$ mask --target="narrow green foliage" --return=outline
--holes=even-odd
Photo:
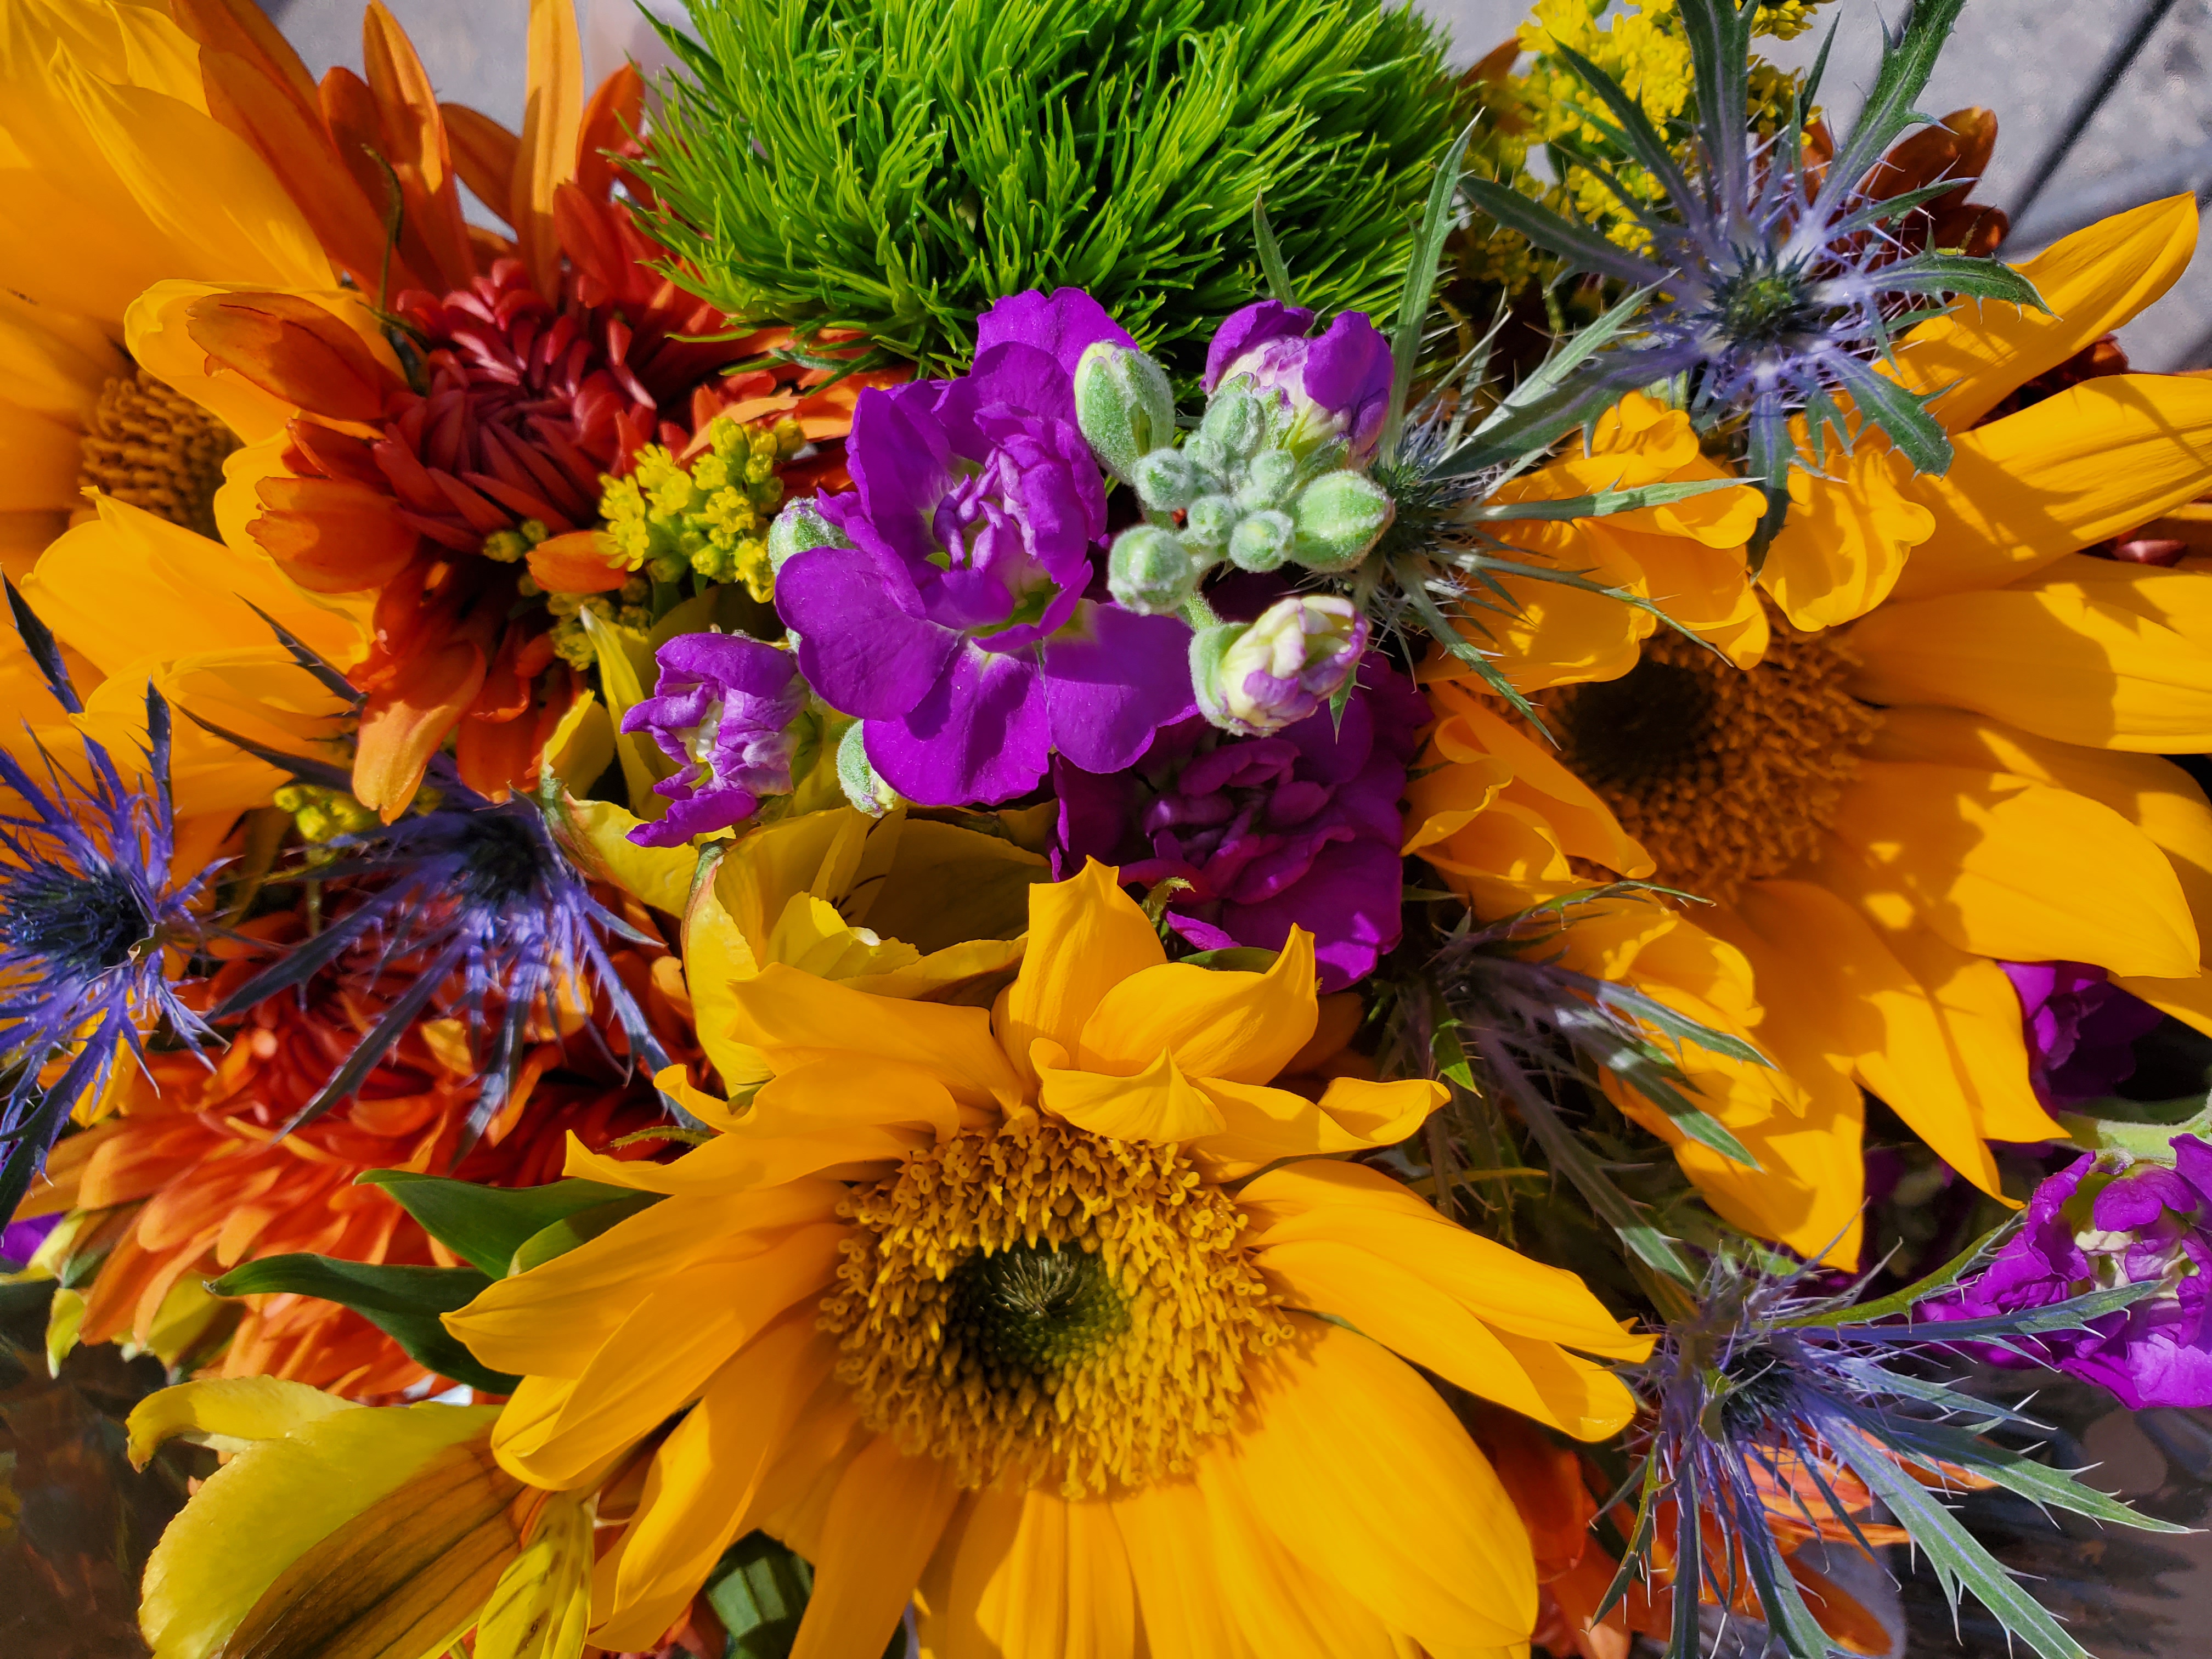
[[[701,295],[747,324],[792,323],[810,340],[823,329],[851,329],[929,369],[957,363],[973,345],[973,317],[999,296],[1028,289],[1085,288],[1174,371],[1195,373],[1213,323],[1264,289],[1252,207],[1263,198],[1273,237],[1309,307],[1382,313],[1398,299],[1417,208],[1455,130],[1464,94],[1442,72],[1442,34],[1410,8],[1346,0],[691,0],[691,36],[666,31],[681,62],[642,168],[663,204],[653,225]]]

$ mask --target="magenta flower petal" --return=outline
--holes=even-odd
[[[901,719],[869,719],[865,726],[865,750],[877,773],[901,794],[924,805],[945,805],[1010,799],[1036,787],[1048,765],[1050,741],[1046,688],[1041,671],[1024,654],[989,653],[965,644],[921,701]]]
[[[1083,352],[1092,343],[1103,340],[1133,350],[1136,343],[1096,300],[1079,289],[1060,288],[1049,295],[1034,289],[1003,297],[977,319],[977,361],[994,346],[1017,341],[1050,354],[1071,379]]]

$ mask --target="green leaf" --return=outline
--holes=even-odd
[[[1454,224],[1454,204],[1459,191],[1462,161],[1478,123],[1470,120],[1439,161],[1412,252],[1396,328],[1390,343],[1393,360],[1393,380],[1385,422],[1380,439],[1380,453],[1394,455],[1409,400],[1413,379],[1421,355],[1425,327],[1443,245]]]
[[[1601,70],[1572,49],[1555,41],[1547,56],[1556,56],[1585,82],[1610,111],[1618,124],[1613,135],[1625,150],[1658,182],[1663,193],[1673,201],[1686,200],[1692,190],[1668,143],[1656,132],[1641,106]]]
[[[1909,1533],[1915,1547],[1929,1559],[1954,1608],[1961,1587],[1970,1590],[2007,1632],[2029,1644],[2043,1659],[2092,1659],[1982,1547],[1932,1492],[1906,1474],[1868,1435],[1853,1412],[1834,1422],[1819,1424],[1824,1437]]]
[[[661,1194],[632,1193],[623,1198],[584,1209],[554,1223],[529,1237],[514,1251],[508,1271],[517,1275],[570,1251],[661,1200]],[[671,1138],[689,1138],[694,1133],[670,1127]],[[690,1139],[691,1145],[702,1144],[709,1135]]]
[[[1776,1326],[1785,1328],[1826,1328],[1869,1323],[1909,1313],[1921,1303],[1931,1299],[1960,1280],[1983,1258],[1995,1250],[2019,1224],[2015,1217],[1985,1232],[1936,1271],[1895,1292],[1868,1303],[1838,1306],[1820,1312],[1777,1319]]]
[[[1918,396],[1855,358],[1839,356],[1829,360],[1865,416],[1886,432],[1898,449],[1919,473],[1937,477],[1947,472],[1954,454],[1950,438]]]
[[[356,1183],[381,1187],[440,1242],[492,1278],[507,1277],[513,1259],[526,1243],[552,1225],[581,1212],[619,1201],[655,1198],[623,1187],[581,1179],[568,1179],[530,1188],[496,1188],[408,1170],[378,1170],[358,1176]]]
[[[1557,520],[1607,516],[1664,505],[1723,489],[1742,488],[1744,480],[1730,477],[1655,483],[1644,486],[1610,489],[1574,497],[1545,501],[1486,504],[1464,513],[1467,520],[1480,522]]]
[[[1955,295],[2009,302],[2049,314],[2049,308],[2033,283],[2023,273],[1996,258],[1929,251],[1883,268],[1873,278],[1885,289],[1905,293]]]
[[[1887,36],[1877,73],[1847,137],[1838,147],[1826,172],[1821,192],[1821,205],[1829,205],[1850,194],[1896,138],[1909,127],[1928,118],[1916,114],[1911,106],[1927,83],[1965,0],[1914,0],[1903,29]]]
[[[2165,1290],[2162,1280],[2149,1280],[2087,1293],[2055,1304],[1984,1317],[1865,1326],[1856,1321],[1831,1327],[1839,1332],[1865,1331],[1892,1345],[1911,1343],[1943,1345],[2083,1328],[2089,1321],[2121,1310]]]
[[[2197,1103],[2198,1109],[2179,1122],[2124,1122],[2069,1113],[2056,1115],[2075,1145],[2091,1152],[2118,1151],[2137,1159],[2172,1164],[2175,1156],[2170,1142],[2174,1137],[2185,1134],[2212,1139],[2212,1104]]]
[[[1477,207],[1500,225],[1519,233],[1535,246],[1570,259],[1581,268],[1643,287],[1659,283],[1665,274],[1658,268],[1588,227],[1576,223],[1540,203],[1498,182],[1470,178],[1462,187]]]
[[[1273,299],[1285,306],[1294,305],[1293,289],[1289,272],[1267,216],[1263,195],[1254,198],[1254,238],[1258,258]]]
[[[359,1263],[311,1254],[290,1254],[243,1264],[208,1285],[210,1292],[225,1297],[258,1293],[299,1294],[337,1303],[356,1311],[395,1340],[413,1359],[435,1373],[488,1393],[511,1395],[520,1379],[485,1368],[442,1327],[439,1316],[465,1305],[492,1283],[487,1276],[472,1269]]]
[[[1455,477],[1520,462],[1548,451],[1560,438],[1600,416],[1619,401],[1623,389],[1594,376],[1559,387],[1527,402],[1510,399],[1461,447],[1440,461],[1434,470],[1439,477]]]
[[[1891,1449],[1962,1467],[2042,1506],[2058,1508],[2103,1522],[2170,1534],[2186,1534],[2194,1529],[2142,1514],[2115,1498],[2087,1486],[2074,1477],[2025,1455],[1989,1443],[1960,1428],[1886,1414],[1862,1419],[1862,1426]]]
[[[1666,1005],[1623,983],[1600,981],[1601,988],[1595,993],[1601,1006],[1626,1012],[1674,1038],[1739,1062],[1772,1070],[1772,1062],[1747,1042],[1699,1024]]]

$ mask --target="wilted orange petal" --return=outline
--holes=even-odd
[[[644,82],[634,66],[627,63],[604,79],[585,109],[579,137],[574,183],[592,200],[605,200],[610,196],[618,166],[606,153],[635,154],[641,129]]]
[[[414,557],[421,538],[400,517],[393,499],[371,488],[347,480],[277,476],[262,480],[256,490],[267,510],[251,524],[252,537],[295,580],[314,592],[341,592],[371,590],[389,582]]]
[[[530,551],[527,562],[532,579],[548,592],[588,593],[619,589],[628,580],[631,572],[619,564],[610,564],[609,544],[600,532],[578,531],[550,538]]]
[[[429,274],[447,291],[465,287],[477,275],[439,106],[428,77],[407,35],[380,0],[372,0],[363,16],[364,62],[386,142],[386,158],[391,162],[404,197],[407,226],[420,235],[435,268]]]
[[[373,695],[362,709],[353,777],[354,794],[391,823],[412,800],[431,756],[438,750],[479,689],[485,672],[485,654],[472,641],[452,641],[404,664],[390,689]]]
[[[454,166],[461,179],[488,208],[505,221],[510,188],[520,144],[519,137],[504,125],[470,106],[449,102],[440,106]]]
[[[313,302],[296,295],[264,291],[208,295],[192,303],[186,312],[186,332],[209,354],[210,365],[229,368],[258,387],[319,416],[354,422],[374,422],[381,415],[386,393],[402,388],[354,331]]]

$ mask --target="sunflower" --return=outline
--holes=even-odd
[[[160,8],[94,0],[4,0],[0,13],[0,453],[8,461],[0,502],[0,562],[17,580],[72,515],[86,510],[79,489],[90,486],[206,532],[222,459],[236,441],[219,422],[143,372],[124,349],[125,309],[141,291],[161,278],[185,277],[311,288],[332,288],[337,277],[306,222],[252,150],[209,114],[197,46]]]
[[[919,1591],[927,1648],[939,1654],[1279,1654],[1510,1653],[1525,1642],[1536,1603],[1527,1540],[1494,1474],[1413,1362],[1571,1434],[1601,1438],[1626,1422],[1632,1402],[1618,1378],[1559,1345],[1617,1358],[1645,1353],[1575,1278],[1456,1228],[1387,1176],[1345,1157],[1402,1139],[1437,1103],[1435,1085],[1336,1079],[1314,1099],[1269,1084],[1298,1067],[1318,1022],[1311,939],[1299,932],[1264,975],[1170,963],[1143,913],[1095,863],[1073,880],[1030,888],[1028,945],[1018,975],[990,1010],[887,999],[775,964],[731,988],[738,1033],[774,1073],[719,1138],[653,1170],[573,1152],[568,1170],[669,1196],[557,1261],[495,1285],[447,1322],[483,1359],[525,1375],[493,1437],[503,1466],[539,1486],[579,1487],[689,1406],[653,1457],[634,1522],[598,1572],[593,1642],[636,1647],[666,1628],[732,1538],[763,1528],[816,1564],[802,1651],[875,1650]],[[1395,1471],[1386,1492],[1331,1449],[1354,1423],[1366,1458]]]
[[[1958,459],[1946,477],[1908,477],[1885,451],[1863,448],[1817,488],[1777,544],[1767,577],[1778,611],[1765,654],[1741,672],[1677,636],[1653,635],[1632,672],[1538,700],[1558,749],[1460,686],[1437,686],[1429,771],[1413,785],[1410,845],[1486,913],[1589,887],[1593,875],[1646,876],[1712,902],[1685,911],[1650,900],[1607,900],[1565,935],[1570,956],[1753,1040],[1779,1066],[1772,1072],[1688,1048],[1682,1063],[1764,1168],[1753,1170],[1692,1142],[1636,1098],[1622,1105],[1674,1144],[1681,1164],[1724,1217],[1808,1252],[1856,1260],[1864,1088],[1881,1098],[1945,1160],[1994,1194],[1998,1176],[1985,1141],[2036,1141],[2060,1135],[2033,1087],[2020,1004],[2002,962],[2089,963],[2154,1006],[2212,1030],[2198,920],[2212,921],[2212,811],[2187,774],[2159,756],[2212,746],[2212,586],[2201,560],[2160,569],[2092,556],[2087,550],[2196,495],[2212,477],[2212,382],[2130,374],[2090,380],[1975,426],[2015,389],[2076,354],[2151,301],[2188,261],[2194,206],[2182,198],[2124,215],[2065,240],[2026,267],[2052,315],[1962,309],[1915,330],[1898,353],[1905,378],[1951,387],[1933,407],[1956,428]],[[1821,605],[1872,607],[1847,626],[1802,629],[1818,580],[1864,561],[1859,586],[1828,585]]]
[[[1633,665],[1640,642],[1669,623],[1695,635],[1740,665],[1758,659],[1768,631],[1742,552],[1760,516],[1755,491],[1721,488],[1662,506],[1565,520],[1510,519],[1486,525],[1506,546],[1499,555],[1634,596],[1639,605],[1553,580],[1503,576],[1504,599],[1469,594],[1468,637],[1520,691],[1619,676]],[[1585,444],[1500,487],[1486,499],[1494,505],[1522,508],[1656,485],[1721,480],[1726,473],[1703,454],[1687,415],[1632,392],[1595,421]],[[1466,660],[1439,650],[1421,673],[1425,680],[1468,679],[1474,672]]]

